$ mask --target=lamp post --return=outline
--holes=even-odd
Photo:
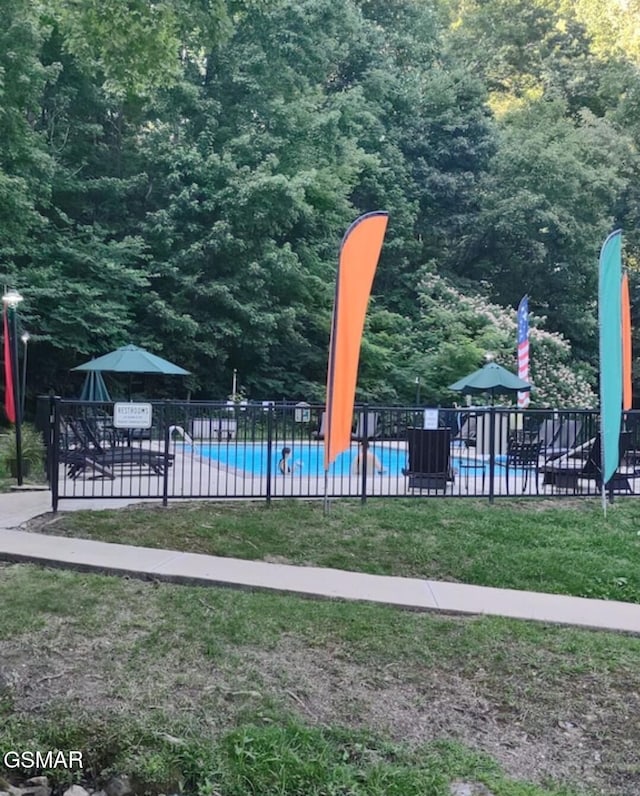
[[[24,416],[26,393],[27,360],[28,343],[30,339],[30,334],[25,331],[21,336],[21,340],[23,344],[23,359],[21,393],[21,418],[23,421]]]
[[[415,379],[416,389],[416,406],[420,406],[420,378],[418,375]]]
[[[8,318],[9,345],[14,402],[16,447],[16,473],[18,486],[22,486],[23,480],[22,445],[21,425],[22,419],[18,364],[17,306],[24,299],[18,292],[12,289],[3,294],[2,300],[7,312]]]

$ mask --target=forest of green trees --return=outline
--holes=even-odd
[[[413,402],[417,377],[427,402],[451,401],[446,385],[483,363],[487,353],[515,369],[515,307],[524,293],[530,296],[535,404],[593,405],[597,372],[597,267],[599,248],[610,230],[623,228],[624,260],[631,272],[634,313],[640,249],[640,2],[633,0],[95,0],[4,0],[0,41],[0,282],[22,292],[21,321],[30,334],[28,397],[43,391],[77,396],[83,379],[69,368],[132,341],[191,370],[192,376],[163,387],[177,396],[226,399],[235,369],[248,399],[323,399],[337,254],[342,236],[353,219],[370,210],[388,210],[389,227],[369,306],[358,385],[358,400]]]

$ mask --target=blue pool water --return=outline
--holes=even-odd
[[[256,475],[267,474],[267,446],[263,444],[218,445],[214,444],[198,446],[199,453],[228,467],[249,472]],[[293,473],[316,477],[324,474],[324,446],[291,446],[291,453],[287,460]],[[386,475],[391,474],[399,474],[406,465],[406,452],[395,449],[372,447],[371,448],[381,463]],[[358,451],[357,446],[352,446],[351,450],[341,453],[329,469],[331,475],[345,476],[351,474],[352,466]],[[281,457],[281,448],[273,448],[271,459],[272,473],[278,476],[282,475],[277,467]]]
[[[225,444],[197,445],[197,452],[227,467],[257,475],[264,475],[267,471],[267,444]],[[288,460],[294,474],[318,477],[324,474],[324,447],[320,445],[301,445],[297,447],[294,443]],[[381,463],[385,477],[401,475],[403,469],[407,467],[407,454],[405,450],[372,445],[371,449]],[[350,450],[340,454],[330,468],[330,475],[347,476],[352,475],[352,468],[358,449],[355,444]],[[451,457],[451,467],[459,472],[464,471],[471,475],[481,475],[485,469],[488,473],[488,464],[469,458]],[[271,465],[274,476],[282,477],[277,467],[281,455],[281,447],[273,448],[271,458]],[[496,463],[496,474],[505,470]]]

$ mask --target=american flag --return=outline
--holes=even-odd
[[[518,335],[517,341],[518,361],[518,376],[529,383],[529,346],[528,297],[524,296],[521,300],[518,309],[517,317]],[[526,409],[529,405],[530,393],[528,392],[518,392],[518,398],[517,402],[518,408]]]

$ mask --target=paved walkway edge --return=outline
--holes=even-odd
[[[230,586],[269,590],[312,597],[366,601],[415,609],[474,615],[488,615],[586,627],[640,633],[640,605],[618,602],[408,578],[374,575],[331,569],[275,564],[158,549],[0,529],[0,559],[165,581],[214,586]]]

